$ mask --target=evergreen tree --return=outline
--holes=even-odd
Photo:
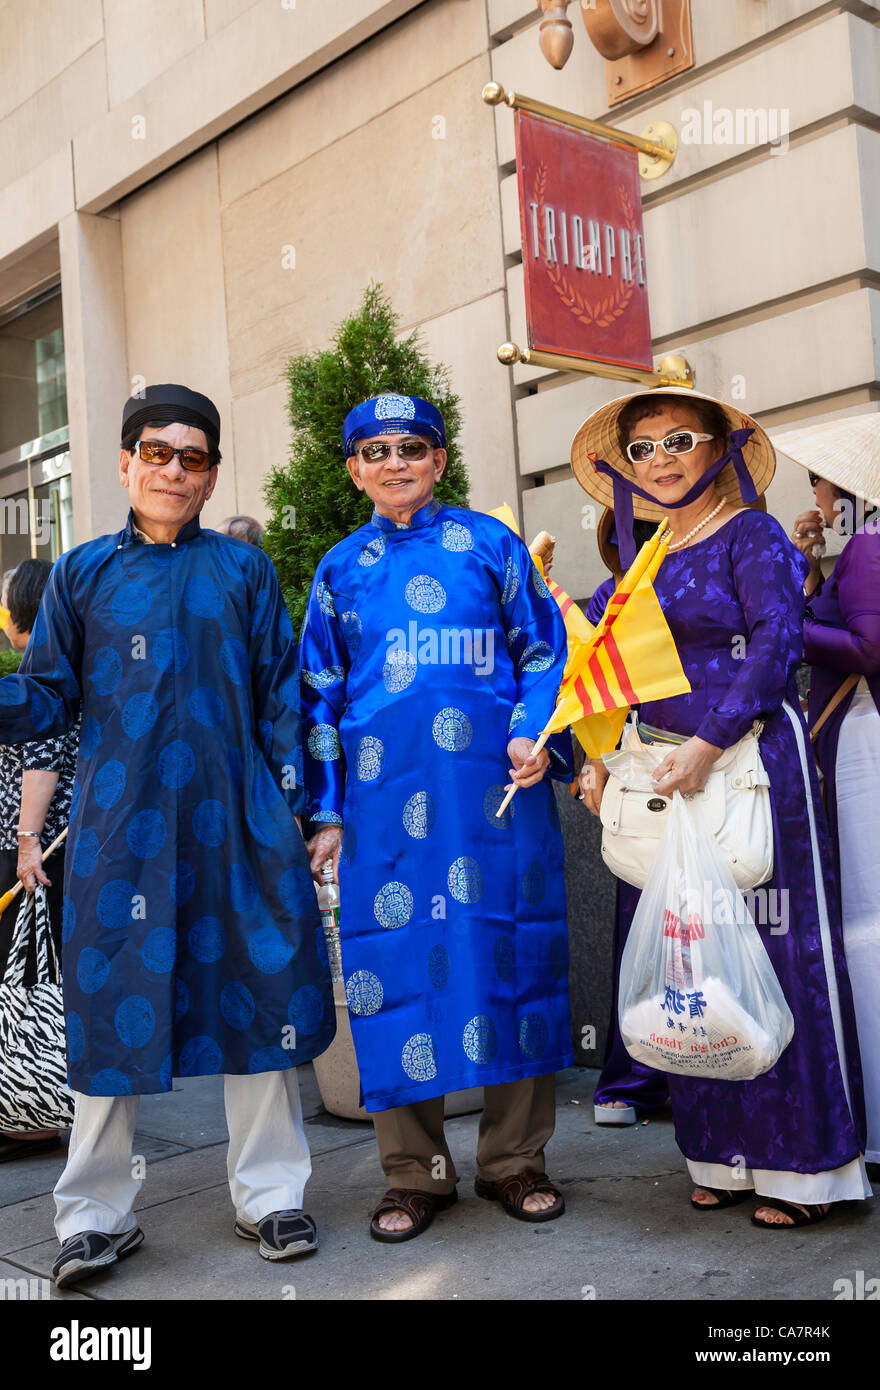
[[[342,425],[347,412],[360,402],[387,391],[430,400],[444,415],[449,459],[435,494],[440,501],[467,506],[469,485],[456,440],[460,427],[459,398],[452,392],[446,367],[429,362],[416,333],[398,339],[399,319],[380,285],[370,284],[358,311],[340,324],[329,349],[291,359],[287,366],[289,417],[293,432],[289,463],[271,469],[263,489],[270,511],[263,544],[276,566],[285,599],[297,630],[301,624],[314,572],[325,551],[370,518],[373,503],[355,488],[346,468],[342,448]]]

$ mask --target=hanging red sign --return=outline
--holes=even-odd
[[[653,366],[637,151],[520,110],[515,112],[517,161],[529,347],[537,350],[650,371]]]

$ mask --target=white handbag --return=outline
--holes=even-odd
[[[773,834],[768,777],[761,758],[759,740],[762,723],[757,720],[750,731],[718,758],[704,788],[692,796],[701,804],[712,832],[740,890],[752,889],[771,878],[774,863]],[[660,840],[666,827],[671,798],[659,795],[651,786],[650,775],[675,744],[685,740],[676,737],[667,742],[643,743],[634,724],[627,724],[620,750],[603,757],[610,774],[601,800],[602,856],[610,871],[635,887],[643,888],[656,859]]]

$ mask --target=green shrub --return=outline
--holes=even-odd
[[[373,503],[356,489],[346,470],[342,448],[342,425],[347,412],[360,402],[387,391],[429,399],[442,413],[446,425],[448,462],[435,494],[439,501],[467,506],[468,485],[457,442],[460,425],[459,398],[451,391],[447,368],[428,359],[416,333],[398,339],[399,320],[381,286],[370,285],[357,312],[340,324],[329,349],[291,359],[287,367],[289,419],[293,430],[289,463],[271,470],[263,488],[270,512],[263,544],[276,566],[285,600],[297,631],[301,623],[314,573],[325,551],[370,519]]]
[[[17,671],[23,654],[11,649],[0,651],[0,678]]]

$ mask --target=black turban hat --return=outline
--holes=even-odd
[[[217,408],[209,398],[180,384],[160,384],[146,387],[141,393],[128,399],[123,409],[122,439],[132,434],[139,435],[144,426],[159,422],[184,424],[202,430],[212,446],[220,448],[220,417]]]

